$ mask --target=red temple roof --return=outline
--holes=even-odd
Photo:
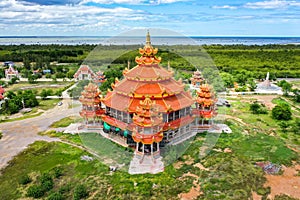
[[[5,91],[3,87],[1,85],[0,87],[0,100],[4,99],[4,95],[3,95]]]
[[[123,71],[124,79],[113,84],[113,91],[107,93],[106,97],[103,99],[103,103],[107,106],[122,111],[128,111],[131,113],[135,113],[139,104],[140,100],[144,100],[148,96],[151,100],[155,100],[156,105],[160,106],[162,112],[176,111],[186,107],[191,106],[194,102],[189,92],[184,91],[184,86],[181,81],[177,81],[172,77],[174,73],[164,68],[159,65],[160,58],[156,58],[157,49],[152,47],[149,34],[147,36],[146,46],[138,51],[142,56],[136,58],[137,66],[129,70],[128,68]]]

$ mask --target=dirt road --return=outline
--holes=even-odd
[[[0,129],[3,133],[3,137],[0,141],[0,169],[6,166],[8,161],[12,159],[16,155],[26,148],[27,146],[35,141],[40,140],[49,141],[59,141],[59,138],[51,138],[47,136],[42,136],[38,135],[39,132],[47,130],[50,125],[54,122],[59,120],[65,117],[73,115],[78,115],[80,107],[72,108],[74,109],[69,109],[69,103],[72,103],[71,100],[63,100],[63,106],[57,106],[52,109],[47,111],[40,116],[34,118],[30,118],[14,122],[0,123]]]

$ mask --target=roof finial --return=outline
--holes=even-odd
[[[150,36],[149,31],[148,29],[146,37],[146,46],[151,46]]]

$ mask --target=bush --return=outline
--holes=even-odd
[[[53,169],[54,173],[54,177],[57,178],[58,178],[63,175],[63,171],[62,167],[56,167],[54,168]]]
[[[3,134],[0,130],[0,140],[3,136]]]
[[[277,105],[272,109],[272,116],[274,119],[281,120],[288,120],[292,119],[292,114],[291,109],[289,105],[285,103],[281,103]]]
[[[43,188],[41,187],[43,186],[37,185],[33,185],[29,187],[27,191],[27,195],[28,197],[39,198],[43,196],[44,194],[45,193]]]
[[[250,111],[254,114],[267,114],[268,112],[265,106],[266,105],[260,104],[257,102],[253,102],[255,103],[250,104]]]
[[[58,192],[53,192],[55,193],[51,193],[48,197],[47,200],[63,200],[64,198],[62,194]]]
[[[77,187],[76,185],[76,189],[75,187],[73,198],[74,196],[74,200],[79,200],[88,196],[88,193],[85,186],[83,185],[78,185]]]
[[[40,178],[41,185],[45,192],[50,190],[52,189],[54,185],[52,177],[51,178],[50,174],[46,173],[44,173]]]
[[[23,175],[19,180],[19,184],[25,185],[31,182],[32,181],[30,177],[26,174],[27,175]]]

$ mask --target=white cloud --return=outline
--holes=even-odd
[[[87,3],[107,4],[123,4],[140,5],[152,5],[165,4],[169,4],[178,2],[189,1],[187,0],[83,0],[79,3],[82,5],[86,4]]]
[[[269,1],[253,2],[249,2],[244,5],[245,8],[258,9],[280,9],[295,6],[300,6],[300,2],[295,1],[279,0],[273,0]]]
[[[229,10],[237,9],[237,7],[235,6],[225,5],[223,6],[214,6],[211,8],[216,9],[231,9]]]
[[[22,28],[23,31],[29,30],[32,32],[36,32],[44,30],[47,34],[48,31],[60,31],[75,32],[80,29],[89,28],[89,30],[94,29],[114,29],[117,27],[121,27],[127,22],[132,21],[147,20],[145,15],[143,15],[143,11],[121,7],[107,8],[95,6],[79,5],[42,5],[14,0],[8,0],[4,1],[0,1],[0,26],[6,26],[11,27],[11,30],[16,30]],[[19,30],[15,32],[21,31]]]

